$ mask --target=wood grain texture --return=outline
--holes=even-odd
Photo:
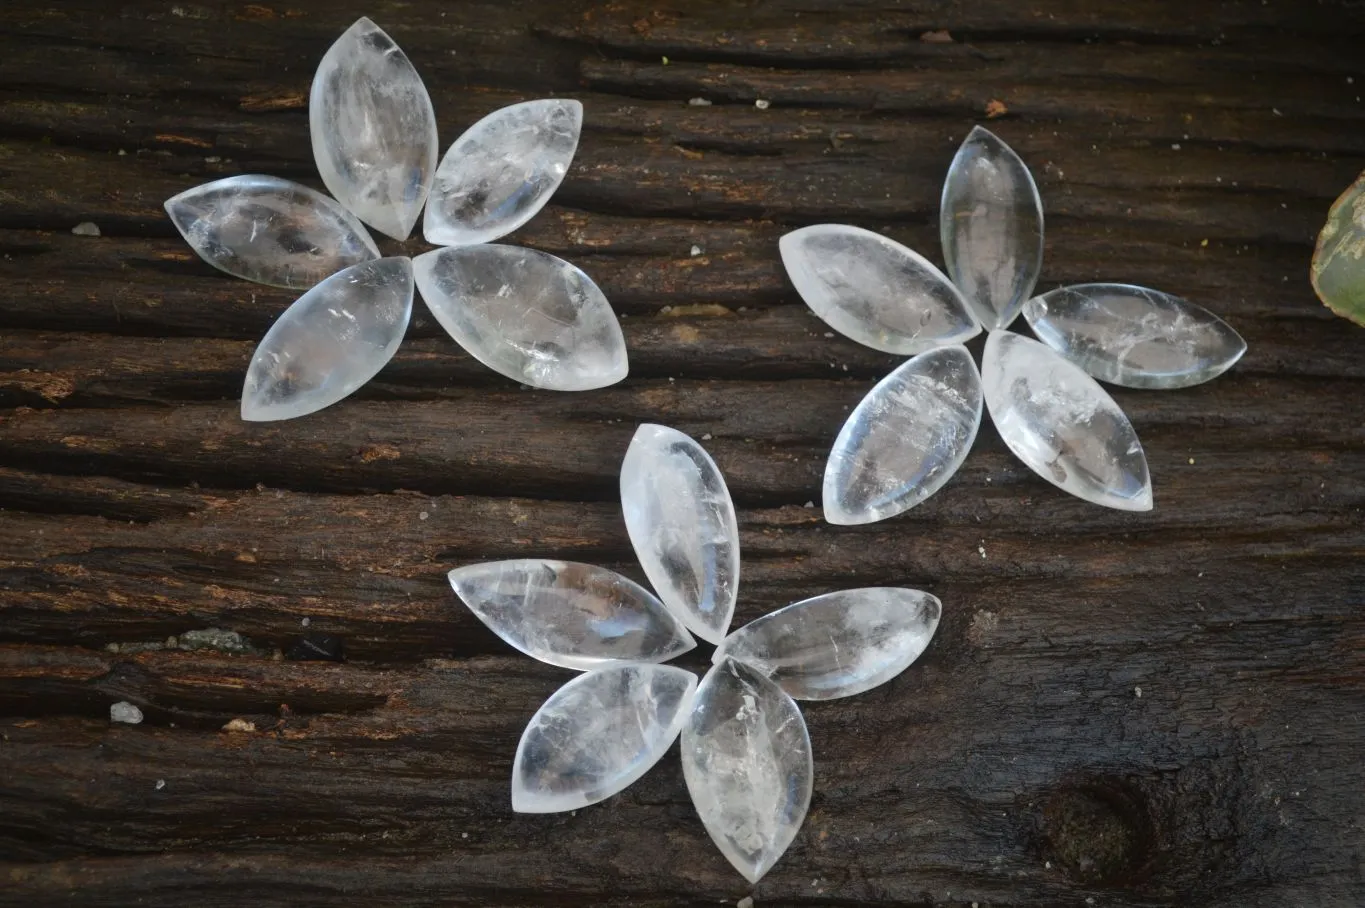
[[[1365,335],[1317,305],[1306,277],[1316,227],[1365,159],[1365,14],[1356,3],[1288,0],[749,0],[244,3],[68,0],[0,6],[0,905],[705,906],[750,894],[705,836],[672,755],[623,795],[568,816],[512,815],[507,782],[520,728],[567,674],[510,652],[450,595],[444,571],[478,559],[538,555],[598,562],[638,578],[615,497],[617,468],[636,423],[656,420],[705,437],[741,508],[742,622],[798,598],[856,585],[915,585],[944,599],[943,626],[921,662],[882,689],[806,709],[817,760],[812,814],[789,854],[752,893],[758,906],[1357,906],[1365,903]],[[318,185],[307,142],[306,94],[314,67],[331,40],[363,13],[400,41],[431,89],[443,145],[492,107],[536,96],[575,96],[587,107],[583,144],[561,192],[515,239],[573,260],[596,278],[623,317],[633,373],[621,386],[576,396],[523,391],[477,365],[419,313],[399,355],[368,388],[320,416],[272,426],[241,423],[236,401],[249,351],[293,294],[230,279],[197,260],[162,215],[162,199],[216,176],[265,171]],[[1049,222],[1042,286],[1099,278],[1149,284],[1210,306],[1248,338],[1248,356],[1217,382],[1180,392],[1115,391],[1145,441],[1157,495],[1152,514],[1107,512],[1063,495],[1018,465],[988,426],[960,474],[928,503],[882,525],[833,529],[817,510],[824,455],[850,407],[898,361],[834,336],[800,304],[779,266],[777,237],[804,224],[843,220],[885,232],[937,259],[937,193],[958,141],[989,118],[1036,172]],[[142,725],[110,725],[108,706],[124,699],[144,710]],[[80,221],[99,224],[100,238],[71,235]]]

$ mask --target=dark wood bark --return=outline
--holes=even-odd
[[[903,677],[864,696],[807,708],[818,776],[810,818],[790,852],[753,893],[758,905],[1356,906],[1365,903],[1365,536],[1365,335],[1316,303],[1306,277],[1315,229],[1365,157],[1361,8],[1348,2],[762,0],[758,2],[180,3],[70,1],[0,7],[0,905],[712,905],[748,894],[695,819],[674,757],[618,798],[569,816],[514,816],[506,783],[520,728],[566,673],[513,654],[453,599],[442,574],[471,560],[536,554],[602,563],[638,578],[615,499],[617,466],[637,422],[658,420],[706,437],[741,507],[744,621],[795,599],[853,585],[909,584],[940,595],[946,615],[930,651]],[[574,396],[522,391],[478,366],[420,315],[399,355],[371,386],[321,417],[261,427],[238,420],[236,396],[252,345],[293,295],[218,275],[184,246],[160,210],[163,198],[213,177],[260,170],[317,183],[307,144],[306,90],[327,44],[363,13],[399,39],[431,89],[444,142],[498,104],[551,94],[582,98],[588,118],[579,157],[554,203],[515,239],[570,258],[597,278],[624,318],[633,375],[617,388]],[[991,109],[994,127],[1033,165],[1049,217],[1043,286],[1107,278],[1153,285],[1211,306],[1249,339],[1247,358],[1220,381],[1178,393],[1115,391],[1141,434],[1153,469],[1158,507],[1146,516],[1105,511],[1064,496],[1017,464],[988,426],[958,478],[921,508],[871,528],[830,528],[816,507],[824,454],[850,406],[897,361],[833,336],[799,304],[778,263],[776,238],[807,222],[850,220],[934,253],[938,190],[957,141]],[[120,699],[142,707],[142,725],[110,725],[108,707]],[[71,235],[80,221],[96,222],[100,238]]]

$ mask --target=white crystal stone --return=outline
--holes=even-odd
[[[450,571],[449,580],[457,595],[489,628],[511,646],[541,661],[576,670],[589,670],[616,662],[663,662],[695,648],[695,641],[683,625],[646,589],[619,574],[597,566],[555,560],[525,559],[475,564]]]
[[[724,856],[750,883],[756,883],[778,860],[793,841],[807,813],[813,786],[813,760],[806,724],[796,703],[777,685],[755,669],[726,658],[710,670],[700,684],[682,734],[681,754],[686,785],[705,828]]]
[[[520,227],[540,211],[564,179],[577,148],[582,124],[582,104],[575,100],[547,99],[516,104],[497,110],[477,122],[454,142],[437,168],[433,189],[424,217],[424,235],[428,242],[439,245],[467,245],[490,242]]]
[[[500,374],[534,387],[562,391],[592,390],[613,384],[625,378],[628,368],[624,336],[609,302],[594,282],[576,266],[550,254],[516,246],[491,244],[437,249],[415,259],[417,285],[424,300],[444,329],[471,355]]]
[[[144,717],[142,711],[135,705],[126,701],[120,701],[110,705],[110,722],[133,724],[140,724]]]
[[[406,240],[430,192],[438,152],[436,120],[429,95],[414,67],[396,43],[368,18],[360,18],[331,46],[320,63],[312,84],[309,105],[309,123],[314,157],[323,182],[336,198],[363,221],[393,239]]]
[[[1040,272],[1043,253],[1043,216],[1040,196],[1029,169],[1012,149],[990,131],[975,126],[955,155],[943,188],[940,213],[941,239],[947,272],[988,331],[1008,327],[1030,295]]]
[[[304,290],[338,271],[361,262],[379,258],[379,251],[361,222],[331,198],[301,184],[271,176],[248,174],[221,179],[188,190],[165,201],[166,213],[191,247],[208,263],[232,275],[269,285]]]
[[[826,521],[843,525],[871,523],[898,514],[919,504],[943,486],[964,462],[979,429],[982,411],[982,393],[979,372],[966,348],[954,345],[925,352],[904,363],[873,388],[856,407],[837,436],[826,465],[823,488],[823,505]]]
[[[638,428],[625,455],[620,474],[621,499],[628,533],[642,567],[661,600],[695,635],[717,644],[727,633],[737,599],[740,564],[736,513],[720,470],[706,451],[690,437],[669,427],[647,424]]]
[[[805,227],[782,236],[779,245],[784,266],[798,293],[815,314],[835,330],[867,346],[892,354],[913,355],[935,346],[962,343],[982,330],[959,291],[935,266],[913,250],[871,231],[846,225],[824,224]]]
[[[757,669],[772,679],[795,699],[826,700],[858,694],[891,680],[911,665],[927,647],[937,627],[942,607],[938,598],[918,590],[898,588],[865,588],[836,592],[801,601],[761,617],[733,632],[716,650],[712,661],[718,662],[728,657]]]
[[[404,336],[411,315],[414,287],[411,259],[392,256],[354,265],[320,282],[297,299],[273,324],[253,354],[244,385],[241,409],[242,419],[252,421],[282,420],[309,414],[344,399],[371,379],[392,357]]]
[[[574,678],[554,693],[530,720],[517,748],[512,777],[512,807],[521,813],[549,813],[580,809],[617,794],[643,776],[664,755],[679,734],[689,712],[698,681],[692,672],[670,666],[647,664],[626,664],[606,667]]]
[[[1229,325],[1207,310],[1181,298],[1145,287],[1111,283],[1095,283],[1062,287],[1031,299],[1024,307],[1024,315],[1038,338],[1100,380],[1128,387],[1152,389],[1183,388],[1205,382],[1223,373],[1241,358],[1247,344]]]
[[[982,372],[984,399],[998,432],[1009,448],[1031,469],[1060,488],[1090,502],[1123,510],[1150,511],[1153,501],[1147,462],[1134,428],[1113,399],[1086,372],[1040,342],[1005,331],[991,332],[984,350]]]

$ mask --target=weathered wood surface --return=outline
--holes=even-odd
[[[506,782],[520,727],[566,674],[510,652],[452,599],[443,572],[472,560],[534,553],[603,563],[636,576],[614,495],[617,467],[635,423],[649,419],[705,435],[739,502],[745,562],[741,622],[796,598],[857,584],[906,584],[934,591],[947,605],[937,641],[912,671],[874,693],[806,709],[817,754],[816,796],[805,831],[754,895],[758,905],[1358,906],[1365,903],[1365,520],[1365,336],[1315,303],[1306,276],[1314,229],[1365,159],[1363,13],[1357,3],[1169,0],[634,2],[77,2],[0,5],[0,732],[0,905],[715,905],[747,894],[695,819],[674,757],[620,797],[570,816],[515,817]],[[494,105],[547,94],[582,98],[588,117],[579,158],[554,203],[517,238],[582,264],[624,314],[633,376],[616,389],[567,397],[519,390],[480,368],[420,317],[394,363],[365,391],[321,416],[281,425],[241,424],[235,399],[252,345],[292,295],[226,278],[195,259],[160,212],[164,197],[215,176],[258,170],[315,182],[304,105],[312,68],[335,35],[367,13],[402,42],[432,91],[444,143]],[[804,223],[841,219],[884,231],[935,256],[937,191],[956,144],[995,100],[1009,111],[991,123],[1035,168],[1049,217],[1044,286],[1097,277],[1147,283],[1210,305],[1246,335],[1251,351],[1230,376],[1187,392],[1116,392],[1141,433],[1154,471],[1157,509],[1147,516],[1104,511],[1063,496],[1014,462],[988,427],[960,476],[923,507],[877,527],[831,529],[813,508],[825,453],[846,412],[895,360],[825,334],[782,277],[775,239]],[[163,640],[212,627],[239,632],[247,650],[164,648]],[[307,633],[344,645],[344,663],[280,658]],[[107,707],[122,698],[142,706],[143,725],[110,726]],[[78,221],[95,221],[103,237],[72,236]]]

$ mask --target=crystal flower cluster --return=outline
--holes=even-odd
[[[1145,455],[1131,422],[1095,379],[1133,388],[1180,389],[1212,379],[1231,367],[1247,349],[1240,335],[1209,311],[1173,295],[1128,284],[1098,283],[1067,286],[1030,298],[1043,263],[1042,204],[1032,175],[1017,154],[991,132],[977,126],[965,140],[951,164],[941,197],[940,230],[947,275],[914,251],[871,231],[844,225],[811,225],[781,237],[780,252],[791,281],[807,305],[834,330],[876,350],[913,357],[875,386],[855,408],[836,438],[825,469],[822,498],[826,520],[836,524],[868,524],[908,510],[938,491],[963,463],[978,431],[984,404],[1008,448],[1042,478],[1087,501],[1121,510],[1149,511],[1154,499]],[[962,343],[988,330],[980,371]],[[1005,330],[1022,312],[1038,340]]]
[[[719,468],[697,441],[674,429],[648,424],[638,428],[624,459],[619,482],[627,532],[645,574],[658,595],[607,569],[578,563],[530,559],[474,564],[450,571],[449,581],[461,600],[508,644],[546,663],[586,672],[556,690],[532,717],[516,750],[510,798],[516,812],[541,813],[579,809],[621,792],[656,764],[680,735],[684,779],[702,823],[724,856],[751,882],[757,882],[786,851],[804,821],[813,788],[813,761],[809,734],[796,700],[825,700],[857,694],[890,680],[910,666],[926,648],[938,624],[942,604],[931,594],[904,588],[864,588],[831,593],[787,605],[727,634],[739,590],[740,556],[736,513]],[[661,664],[696,647],[694,635],[716,645],[712,667],[700,681],[688,670]]]
[[[503,375],[536,388],[583,391],[619,382],[628,372],[624,338],[611,306],[595,283],[574,265],[541,251],[490,242],[522,226],[543,207],[562,181],[576,152],[583,119],[578,101],[550,99],[519,103],[493,112],[461,134],[437,165],[437,125],[429,94],[409,59],[388,35],[364,17],[344,33],[324,55],[313,80],[309,103],[310,138],[319,176],[334,198],[287,180],[265,175],[240,175],[194,187],[164,204],[177,229],[204,260],[227,273],[261,283],[306,291],[276,320],[255,351],[246,374],[241,412],[245,420],[281,420],[312,413],[343,399],[370,380],[391,359],[406,334],[416,289],[438,322],[473,357]],[[425,240],[442,248],[415,257],[382,257],[364,224],[398,241],[407,240],[422,210]]]

